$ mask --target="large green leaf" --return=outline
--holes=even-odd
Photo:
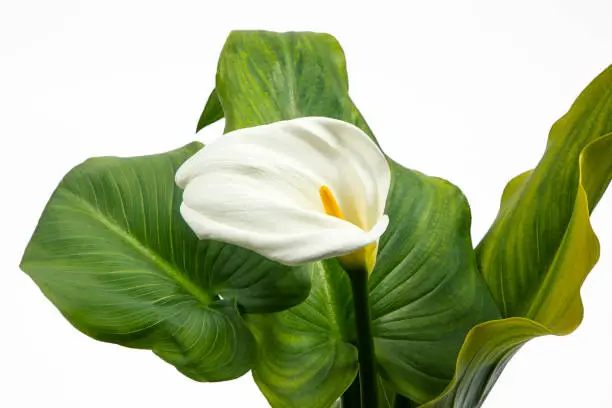
[[[590,210],[594,208],[610,180],[612,173],[612,159],[604,139],[597,147],[597,158],[592,161],[593,151],[582,160],[588,167],[580,180],[580,154],[586,146],[612,130],[612,66],[594,80],[578,98],[568,113],[552,127],[545,153],[535,169],[514,179],[505,190],[500,211],[493,225],[477,248],[479,267],[504,315],[529,317],[558,331],[565,332],[573,330],[579,322],[582,310],[578,295],[580,285],[596,260],[597,246],[590,228],[585,228]],[[566,304],[567,309],[558,309],[560,303]]]
[[[387,206],[391,224],[381,240],[378,262],[369,282],[376,356],[381,376],[395,389],[417,401],[424,402],[436,396],[452,378],[458,351],[469,329],[480,322],[499,317],[499,313],[478,273],[470,238],[470,214],[468,204],[459,190],[448,182],[412,171],[391,162],[392,186]],[[310,33],[233,32],[230,36],[221,55],[217,77],[217,92],[225,114],[227,131],[296,117],[321,115],[351,122],[372,134],[349,98],[344,55],[332,36]],[[342,270],[327,263],[314,272],[314,290],[303,304],[287,311],[250,320],[257,335],[260,351],[254,370],[255,380],[274,407],[329,407],[353,381],[356,370],[351,294]]]
[[[106,157],[88,160],[68,173],[52,195],[24,255],[21,266],[75,327],[94,338],[131,347],[150,349],[191,378],[202,381],[215,381],[236,378],[250,369],[254,356],[254,339],[244,324],[240,312],[268,312],[281,310],[299,303],[309,292],[309,267],[292,269],[267,260],[247,250],[211,241],[199,241],[183,221],[178,211],[182,193],[174,184],[174,173],[182,162],[202,147],[198,142],[179,149],[162,155],[133,158]]]
[[[289,33],[281,34],[264,31],[239,31],[231,33],[223,49],[219,60],[216,85],[216,91],[222,106],[226,120],[225,131],[254,126],[302,116],[324,116],[347,121],[367,130],[366,124],[348,96],[348,79],[343,51],[335,38],[327,34],[317,33]]]
[[[468,203],[457,188],[443,180],[426,176],[392,164],[392,184],[386,210],[392,222],[381,239],[377,265],[370,278],[370,298],[377,359],[383,376],[403,394],[418,402],[425,402],[437,394],[447,383],[454,370],[457,353],[469,329],[482,321],[499,318],[498,310],[491,303],[491,298],[477,271],[470,236],[470,215]]]
[[[351,287],[347,276],[335,261],[318,262],[312,274],[312,291],[306,301],[286,312],[269,315],[250,315],[248,321],[260,345],[258,358],[253,373],[255,379],[273,407],[329,407],[352,382],[357,372],[357,349],[350,342],[354,337],[354,326]]]
[[[471,331],[461,351],[454,380],[441,397],[425,406],[428,408],[457,407],[479,407],[510,357],[530,338],[547,334],[560,335],[570,333],[580,324],[583,314],[579,288],[599,257],[599,245],[588,218],[612,179],[612,134],[605,134],[612,131],[612,68],[608,68],[588,86],[576,101],[568,113],[553,126],[545,153],[537,167],[532,171],[521,174],[510,182],[504,192],[498,217],[477,250],[479,264],[507,319],[482,324]]]

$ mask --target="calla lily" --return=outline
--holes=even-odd
[[[387,227],[389,218],[383,213],[390,184],[390,170],[385,157],[378,147],[363,131],[351,124],[338,120],[321,117],[305,117],[230,132],[205,147],[185,162],[177,171],[176,182],[184,191],[181,214],[200,239],[210,239],[233,244],[250,249],[268,258],[287,265],[296,265],[337,256],[345,268],[365,268],[371,271],[375,261],[378,240]]]

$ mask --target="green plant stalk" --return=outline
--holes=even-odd
[[[360,385],[361,403],[362,408],[377,408],[377,380],[375,366],[375,359],[374,348],[370,318],[368,280],[369,273],[364,269],[354,269],[352,270],[347,270],[351,283],[352,288],[357,338],[359,375],[358,376]]]

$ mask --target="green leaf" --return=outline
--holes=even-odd
[[[305,302],[287,311],[267,316],[261,315],[251,315],[247,320],[260,345],[256,364],[252,371],[255,380],[273,407],[330,407],[353,381],[357,372],[357,349],[349,342],[354,336],[351,287],[347,276],[335,261],[317,262],[312,274],[312,289],[310,295]]]
[[[331,35],[319,33],[279,33],[264,31],[236,31],[231,33],[222,51],[218,66],[216,89],[226,118],[225,131],[254,126],[302,116],[322,116],[345,120],[367,130],[367,125],[348,96],[348,80],[344,55],[339,44]]]
[[[586,148],[582,161],[587,166],[580,176],[580,155],[587,146],[612,130],[612,66],[594,80],[578,98],[568,113],[552,127],[546,150],[537,167],[531,172],[525,173],[510,182],[504,193],[499,214],[493,225],[477,248],[479,267],[504,315],[529,317],[560,332],[570,332],[576,327],[582,317],[582,306],[579,300],[580,285],[597,259],[597,245],[588,220],[589,215],[606,188],[612,175],[612,160],[606,139],[599,141],[595,150]]]
[[[421,406],[421,408],[438,408],[449,407],[461,408],[481,406],[495,382],[508,362],[527,341],[535,337],[550,334],[550,331],[538,323],[528,319],[516,317],[483,323],[475,327],[469,332],[457,363],[455,376],[445,391],[437,398]]]
[[[204,109],[199,120],[197,125],[196,132],[200,131],[202,129],[207,126],[216,122],[224,117],[224,113],[217,94],[216,90],[213,90],[210,95],[207,101]]]
[[[457,365],[457,372],[453,382],[439,398],[424,406],[428,408],[463,407],[479,407],[511,356],[530,338],[547,334],[563,335],[570,333],[580,324],[583,314],[579,288],[599,257],[599,243],[588,218],[612,179],[612,134],[607,132],[612,131],[612,68],[608,68],[586,88],[568,112],[552,128],[544,156],[534,170],[520,175],[511,181],[505,189],[497,219],[477,249],[479,265],[507,319],[482,324],[471,331],[461,351]]]
[[[391,162],[392,186],[387,204],[390,226],[381,240],[377,265],[370,278],[370,297],[376,354],[380,374],[393,388],[417,401],[424,402],[436,396],[451,381],[458,352],[469,329],[480,322],[500,317],[499,312],[478,273],[470,238],[470,214],[467,202],[459,190],[448,182],[412,171]],[[372,134],[348,96],[348,86],[344,56],[338,43],[330,35],[309,33],[233,32],[222,51],[217,78],[217,90],[226,118],[226,131],[297,117],[318,115],[341,119],[355,124]],[[356,370],[355,341],[351,295],[343,272],[327,263],[314,274],[313,292],[304,303],[285,312],[250,320],[258,339],[260,350],[253,372],[256,381],[274,407],[329,407],[353,381]]]
[[[22,260],[21,267],[75,327],[96,339],[132,347],[149,349],[191,378],[201,381],[216,381],[236,378],[249,370],[254,359],[254,339],[244,323],[240,312],[268,312],[281,310],[299,303],[309,292],[309,267],[292,269],[267,260],[247,250],[215,242],[198,240],[181,218],[179,211],[182,193],[174,184],[174,174],[182,162],[202,147],[194,143],[174,151],[154,156],[130,158],[103,157],[89,160],[70,171],[60,183],[46,207]]]
[[[470,237],[470,215],[468,203],[456,187],[443,180],[426,176],[392,164],[392,184],[386,210],[392,222],[380,241],[379,258],[370,279],[370,297],[376,352],[382,375],[401,393],[420,403],[427,401],[437,395],[448,383],[453,373],[458,352],[469,329],[481,322],[498,318],[499,314],[477,270]]]

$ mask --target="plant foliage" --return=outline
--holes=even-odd
[[[358,374],[355,322],[350,282],[334,259],[293,268],[274,263],[248,250],[214,241],[199,241],[179,216],[181,192],[174,184],[174,173],[183,162],[203,146],[196,142],[171,152],[153,156],[129,158],[104,157],[89,160],[71,170],[55,190],[26,249],[21,267],[77,329],[96,339],[129,347],[149,349],[192,379],[200,381],[230,380],[252,369],[255,381],[274,408],[329,408],[352,386]],[[470,239],[470,207],[460,190],[449,182],[411,170],[389,160],[393,179],[386,207],[391,224],[381,239],[377,264],[368,281],[372,331],[381,392],[380,407],[392,407],[392,401],[407,398],[427,408],[471,408],[480,406],[507,362],[526,341],[537,336],[570,334],[579,324],[583,314],[579,287],[599,257],[599,245],[588,218],[612,179],[612,68],[608,68],[585,89],[566,115],[552,127],[546,151],[536,167],[510,181],[503,194],[499,215],[475,250]],[[231,33],[220,56],[215,87],[198,122],[198,130],[225,117],[225,131],[306,116],[326,116],[350,122],[375,137],[349,96],[345,58],[338,41],[326,34],[243,31]]]

